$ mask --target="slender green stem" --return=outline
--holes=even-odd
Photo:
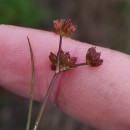
[[[33,53],[30,41],[28,37],[27,36],[30,51],[31,59],[31,67],[32,71],[31,84],[30,90],[29,103],[28,117],[27,118],[26,130],[29,130],[30,128],[31,115],[32,111],[33,99],[34,92],[35,78],[35,74],[34,61]]]
[[[41,106],[40,109],[40,110],[37,117],[33,130],[37,130],[41,117],[47,103],[47,102],[52,90],[56,80],[59,74],[60,73],[55,73],[48,88],[45,96]]]
[[[57,55],[57,60],[56,73],[59,73],[60,71],[60,56],[62,49],[62,36],[60,35],[59,47]]]

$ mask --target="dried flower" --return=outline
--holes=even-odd
[[[101,60],[100,57],[101,53],[97,52],[96,51],[96,47],[92,47],[88,49],[86,56],[86,64],[91,65],[89,66],[95,67],[100,66],[103,62],[102,58]]]
[[[56,33],[62,36],[67,36],[74,32],[76,30],[77,26],[72,24],[71,20],[62,19],[60,20],[56,19],[58,20],[54,20],[53,22],[54,28],[55,33]]]
[[[70,56],[69,52],[65,52],[61,51],[60,60],[60,71],[62,71],[70,69],[75,66],[75,64],[77,60],[77,58],[75,57],[70,57]],[[51,67],[52,70],[56,70],[57,60],[57,56],[51,52],[50,53],[49,58],[52,64]]]

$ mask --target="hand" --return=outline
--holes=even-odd
[[[84,66],[71,70],[62,73],[57,80],[51,95],[50,100],[51,103],[55,103],[63,110],[67,113],[79,120],[101,130],[130,130],[130,56],[119,52],[108,49],[97,47],[97,51],[102,52],[101,57],[104,61],[100,67],[93,68],[88,66]],[[41,101],[45,95],[46,90],[49,83],[54,73],[50,68],[50,62],[48,58],[50,52],[57,52],[58,46],[59,37],[51,32],[42,31],[33,29],[23,28],[12,26],[5,25],[1,25],[0,28],[0,85],[9,90],[13,92],[22,96],[28,96],[31,77],[31,67],[30,54],[27,40],[27,36],[29,37],[33,50],[35,63],[36,77],[35,96],[35,100]],[[64,51],[69,51],[72,56],[78,56],[80,61],[84,61],[86,52],[91,45],[72,40],[69,38],[63,38],[63,47]]]

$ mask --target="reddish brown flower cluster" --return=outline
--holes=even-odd
[[[55,20],[53,21],[54,29],[55,33],[56,33],[62,36],[68,36],[69,35],[76,30],[77,26],[72,24],[71,20],[68,20],[63,19],[59,20]]]
[[[91,66],[94,67],[100,66],[103,62],[102,58],[101,60],[100,57],[101,53],[97,52],[96,51],[96,47],[92,47],[88,49],[86,56],[86,64]]]
[[[83,63],[76,64],[77,58],[78,57],[71,57],[69,53],[70,52],[63,52],[61,48],[62,39],[61,41],[60,39],[59,50],[60,51],[57,51],[62,53],[57,53],[57,55],[53,54],[52,52],[50,53],[49,58],[52,64],[51,67],[52,70],[56,70],[56,73],[58,73],[62,71],[77,67],[83,65],[88,65],[92,67],[96,67],[101,65],[104,62],[102,61],[104,60],[100,59],[101,53],[97,52],[96,51],[96,47],[92,47],[87,50],[86,59],[87,60]],[[53,21],[54,27],[54,29],[55,33],[56,33],[61,36],[60,38],[63,38],[61,37],[63,36],[67,36],[74,32],[76,30],[77,26],[72,24],[70,20],[60,19],[62,20],[55,20]]]
[[[75,57],[70,57],[70,56],[69,52],[65,52],[61,51],[60,60],[60,71],[62,71],[70,69],[75,66],[75,64],[77,60],[77,58]],[[52,64],[51,67],[52,70],[56,70],[57,60],[57,56],[51,52],[50,53],[49,58]]]

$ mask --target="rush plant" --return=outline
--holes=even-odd
[[[77,57],[74,57],[68,52],[63,51],[62,46],[62,39],[63,37],[67,37],[74,32],[77,28],[77,26],[72,24],[71,20],[62,19],[60,20],[54,20],[53,23],[54,31],[58,36],[59,34],[59,45],[58,49],[57,54],[55,54],[52,52],[50,52],[49,59],[51,63],[51,68],[49,69],[54,71],[54,74],[51,81],[49,85],[45,96],[41,104],[41,106],[37,117],[34,126],[33,130],[37,130],[40,120],[46,106],[47,102],[52,90],[57,78],[58,77],[60,73],[65,73],[63,72],[71,69],[75,69],[77,67],[85,65],[89,65],[91,67],[96,67],[100,66],[103,62],[104,61],[100,58],[101,54],[102,53],[96,52],[96,47],[92,47],[87,50],[86,49],[86,54],[85,58],[86,60],[82,63],[76,63],[77,61]],[[31,44],[29,38],[27,38],[28,40],[30,50],[32,67],[32,77],[30,95],[30,101],[28,118],[26,130],[29,130],[31,115],[32,108],[33,94],[35,81],[34,77],[35,77],[34,73],[35,74],[34,62],[33,53],[31,46]]]

